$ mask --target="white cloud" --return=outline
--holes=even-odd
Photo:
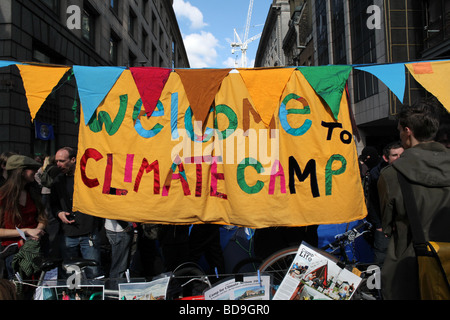
[[[232,68],[239,67],[240,63],[240,58],[238,57],[236,62],[236,57],[229,57],[222,63],[225,68]],[[234,63],[237,62],[237,65]]]
[[[219,45],[219,41],[215,38],[213,34],[209,32],[202,31],[199,33],[193,33],[185,36],[183,40],[188,56],[191,68],[204,68],[209,67],[215,63],[218,55],[216,49]]]
[[[173,4],[173,8],[176,15],[179,19],[184,18],[190,20],[190,29],[200,29],[208,25],[203,21],[203,15],[201,11],[196,7],[192,6],[190,2],[182,0],[174,0]]]

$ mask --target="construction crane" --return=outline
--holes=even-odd
[[[250,38],[248,38],[251,20],[253,5],[254,0],[250,0],[248,11],[246,24],[244,30],[244,36],[242,40],[241,39],[235,28],[234,31],[234,40],[231,44],[232,50],[232,54],[234,54],[236,48],[239,48],[241,52],[241,67],[246,68],[247,66],[247,54],[248,44],[257,39],[261,36],[261,33]]]

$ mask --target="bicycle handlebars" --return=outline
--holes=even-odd
[[[335,250],[341,248],[342,246],[352,242],[357,238],[364,234],[364,233],[369,232],[372,227],[372,224],[366,221],[363,221],[363,222],[341,234],[335,236],[336,240],[332,242],[321,248],[323,250],[331,249]],[[367,229],[361,232],[359,231],[364,228]]]

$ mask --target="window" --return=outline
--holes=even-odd
[[[316,0],[316,6],[317,18],[316,22],[317,32],[317,40],[318,62],[319,65],[325,65],[329,64],[328,47],[328,40],[327,21],[326,0]]]
[[[137,22],[137,17],[131,7],[129,7],[128,27],[128,31],[131,36],[135,39],[136,38]]]
[[[147,0],[143,0],[143,16],[147,21],[148,19],[149,5],[149,1]]]
[[[152,25],[152,31],[155,36],[157,35],[157,31],[158,25],[157,19],[153,11],[152,12],[152,17],[151,21]]]
[[[32,60],[37,62],[53,64],[65,64],[66,61],[65,58],[55,51],[52,50],[45,45],[39,42],[35,41],[33,41],[32,54]]]
[[[331,10],[332,18],[332,23],[333,33],[332,31],[333,39],[332,43],[333,45],[333,64],[347,64],[346,57],[345,30],[344,19],[344,4],[342,0],[333,0],[331,3],[332,8]]]
[[[366,23],[368,16],[366,12],[367,7],[372,4],[372,0],[352,0],[350,3],[350,9],[352,49],[352,64],[364,64],[377,63],[375,36],[375,30],[366,27]],[[378,93],[378,79],[374,76],[366,72],[355,70],[354,75],[355,90],[354,91],[354,101],[357,102],[375,94]]]
[[[113,12],[118,16],[119,16],[119,0],[110,0],[110,7]]]
[[[50,8],[53,12],[58,13],[59,11],[59,7],[60,1],[58,0],[41,0],[41,2],[42,2]]]
[[[135,54],[130,50],[129,49],[128,58],[128,67],[135,67],[136,65],[136,60],[137,58]]]
[[[142,30],[141,48],[142,53],[146,56],[148,55],[148,41],[149,41],[147,32],[143,29]]]
[[[85,2],[84,8],[82,14],[82,23],[81,28],[82,34],[82,38],[89,42],[90,44],[94,45],[95,43],[95,27],[96,15],[97,15]]]
[[[157,58],[158,54],[156,46],[152,43],[152,64],[153,66],[157,66],[157,60],[158,62]]]
[[[159,44],[162,50],[164,50],[165,40],[164,36],[164,32],[163,32],[162,28],[160,28],[159,37]]]
[[[115,33],[111,31],[110,40],[110,48],[109,52],[110,58],[110,62],[114,64],[114,65],[118,65],[118,60],[119,46],[120,40],[116,34],[115,36]]]

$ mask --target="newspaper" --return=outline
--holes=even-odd
[[[131,283],[127,283],[119,284],[119,300],[165,300],[170,277],[163,277],[149,282]]]
[[[361,282],[361,278],[347,269],[339,267],[337,258],[330,256],[311,246],[304,242],[302,242],[292,263],[288,271],[275,294],[273,300],[349,300]]]
[[[235,279],[230,279],[220,282],[213,287],[204,292],[205,300],[270,300],[270,275],[261,275],[259,276],[251,276],[243,277],[242,281],[238,281]]]

